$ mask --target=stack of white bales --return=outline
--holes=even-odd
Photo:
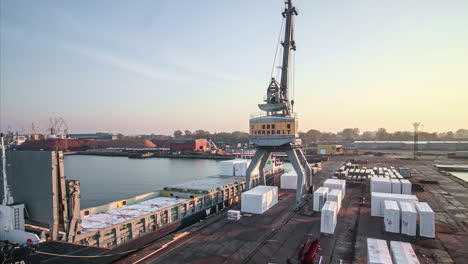
[[[371,216],[376,216],[383,217],[384,215],[384,201],[387,200],[401,202],[411,202],[413,203],[418,202],[418,198],[414,195],[399,194],[385,193],[376,192],[372,192],[371,195]]]
[[[433,238],[435,237],[435,214],[429,205],[425,202],[419,202],[417,203],[416,204],[416,208],[418,212],[419,216],[419,232],[420,236],[428,237]]]
[[[401,212],[401,233],[404,234],[411,236],[415,236],[416,235],[417,223],[417,212],[414,203],[402,202],[400,202]]]
[[[269,209],[278,203],[278,187],[274,186],[264,186],[260,185],[248,191],[242,193],[241,198],[241,211],[243,212],[257,214],[262,214]]]
[[[410,181],[406,179],[402,179],[400,180],[401,186],[401,193],[404,194],[411,194],[412,192],[412,185]]]
[[[235,160],[231,160],[221,161],[218,166],[219,171],[219,175],[224,176],[236,176],[245,177],[246,175],[246,171],[251,161],[252,160],[242,159],[233,159]]]
[[[333,234],[337,223],[337,206],[336,202],[328,201],[324,204],[324,205],[321,211],[321,228],[320,228],[322,233]]]
[[[400,233],[400,209],[397,202],[395,201],[385,200],[384,203],[384,217],[385,231],[388,232],[396,233]]]
[[[241,216],[241,212],[237,210],[228,210],[227,214],[227,218],[230,220],[240,220]]]
[[[339,212],[341,208],[342,200],[342,191],[338,189],[332,189],[328,194],[327,199],[328,201],[332,201],[337,203],[337,212]]]
[[[400,180],[396,179],[390,179],[391,183],[391,193],[399,194],[403,193],[401,191],[401,185]]]
[[[328,188],[326,187],[320,187],[314,192],[313,199],[313,210],[316,211],[321,211],[324,205],[328,198]]]
[[[392,263],[392,259],[389,251],[388,248],[386,240],[377,239],[371,238],[367,238],[367,240],[368,264],[390,264]]]
[[[329,188],[330,192],[333,189],[338,189],[342,191],[342,198],[343,200],[346,195],[346,182],[345,180],[331,179],[327,179],[323,184],[323,186]]]
[[[294,189],[294,191],[297,187],[297,179],[298,177],[296,172],[294,171],[289,171],[289,172],[282,174],[280,178],[280,188],[283,189]]]
[[[392,184],[389,178],[378,177],[374,177],[372,178],[371,179],[371,194],[372,192],[387,193],[392,193]]]
[[[393,262],[396,264],[418,264],[420,263],[410,243],[403,242],[397,241],[391,241],[390,244],[391,251],[393,258]]]

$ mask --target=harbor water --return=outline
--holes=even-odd
[[[126,157],[111,157],[97,156],[71,155],[65,157],[64,165],[66,178],[71,179],[79,180],[81,185],[81,209],[95,206],[149,192],[160,190],[166,186],[185,182],[196,179],[217,175],[218,169],[217,165],[219,161],[202,159],[180,159],[160,158],[138,159],[130,159]]]

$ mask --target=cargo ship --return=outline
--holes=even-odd
[[[12,211],[12,230],[22,230],[27,236],[16,236],[11,232],[2,232],[2,240],[9,240],[1,246],[4,250],[3,259],[7,263],[21,261],[25,263],[39,263],[47,257],[56,254],[64,256],[74,255],[78,247],[93,254],[98,254],[93,248],[99,249],[100,255],[109,255],[109,257],[99,257],[99,263],[106,263],[132,250],[138,249],[169,234],[187,227],[223,210],[239,201],[240,194],[245,190],[245,171],[250,161],[249,159],[234,159],[220,162],[220,176],[208,177],[166,187],[160,190],[86,209],[80,209],[80,185],[78,181],[66,179],[64,174],[63,153],[59,151],[8,151],[4,164],[8,166],[9,175],[5,179],[11,180],[3,186],[8,186],[15,195],[15,203],[7,203],[3,206],[22,206],[27,209],[27,217],[16,217]],[[270,166],[266,172],[271,184],[283,171],[283,165],[272,156],[269,161]],[[33,178],[30,168],[35,168],[35,173]],[[29,191],[34,188],[34,192]]]

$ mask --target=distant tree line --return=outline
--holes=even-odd
[[[360,128],[346,128],[339,132],[335,133],[331,132],[323,132],[315,129],[311,129],[306,132],[299,132],[299,136],[305,144],[310,144],[316,142],[351,142],[356,140],[371,141],[410,141],[414,140],[414,135],[413,131],[401,131],[389,132],[384,128],[380,128],[376,131],[365,131],[361,133]],[[248,134],[249,133],[237,131],[230,133],[229,132],[213,133],[200,129],[195,131],[185,130],[183,131],[179,130],[173,131],[173,138],[202,138],[211,139],[216,142],[224,142],[233,144],[240,143],[249,143]],[[419,132],[418,137],[420,141],[463,140],[468,140],[468,129],[459,129],[455,132],[451,131],[439,133],[435,132]]]
[[[304,143],[309,143],[325,141],[340,141],[349,142],[357,140],[370,141],[409,141],[414,140],[414,131],[397,131],[392,133],[387,131],[385,128],[380,128],[376,131],[366,131],[360,134],[360,129],[356,128],[346,128],[337,133],[323,132],[315,129],[311,129],[306,132],[299,132],[299,136]],[[441,133],[433,132],[419,132],[418,135],[419,140],[424,141],[459,140],[468,140],[468,129],[459,129],[455,132],[451,131]]]

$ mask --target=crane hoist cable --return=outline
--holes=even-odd
[[[281,42],[281,38],[283,30],[285,20],[283,17],[279,32],[277,44],[274,57],[272,68],[270,76],[270,78],[272,78],[274,73],[276,61],[279,48],[279,46]]]

